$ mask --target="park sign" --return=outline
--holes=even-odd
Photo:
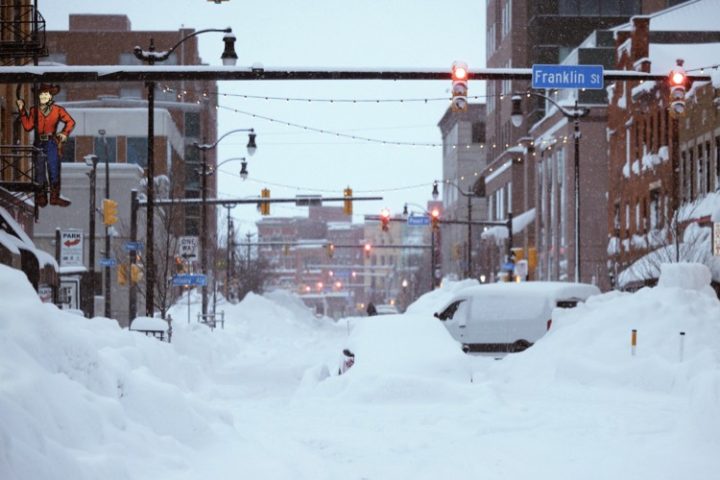
[[[532,89],[604,89],[604,80],[603,76],[604,72],[602,65],[555,65],[537,64],[532,66]]]

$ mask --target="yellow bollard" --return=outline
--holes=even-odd
[[[636,355],[637,337],[637,330],[633,328],[631,336],[631,353],[634,357]]]

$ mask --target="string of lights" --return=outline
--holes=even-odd
[[[284,97],[261,95],[254,95],[239,93],[214,92],[189,90],[185,89],[180,92],[177,92],[178,98],[182,98],[190,93],[206,98],[212,95],[219,97],[234,97],[248,99],[289,102],[316,103],[341,103],[358,104],[407,103],[425,103],[443,101],[449,102],[453,97],[429,97],[407,98],[321,98],[299,97]],[[497,98],[502,99],[508,94],[504,93],[488,95],[479,95],[467,96],[468,99],[476,99]],[[163,87],[163,92],[175,93],[175,90],[167,85]]]
[[[720,68],[720,64],[716,64],[714,65],[704,66],[686,70],[687,73],[688,72],[700,71],[703,75],[705,70],[713,69],[718,70],[716,69]]]

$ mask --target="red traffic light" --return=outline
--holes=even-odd
[[[461,65],[455,65],[457,66],[453,66],[453,72],[452,70],[453,80],[466,80],[468,72],[466,67]]]
[[[686,81],[686,75],[684,72],[675,70],[671,72],[670,77],[670,83],[674,86],[680,85],[684,85]]]
[[[440,212],[438,208],[434,208],[431,212],[431,216],[435,219],[438,219],[440,215]]]

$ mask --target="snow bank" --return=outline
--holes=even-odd
[[[172,346],[119,328],[116,322],[100,318],[90,320],[58,310],[55,306],[42,303],[22,272],[0,265],[0,430],[0,471],[3,478],[33,479],[38,478],[110,479],[139,477],[153,460],[154,450],[182,452],[210,441],[217,427],[231,422],[229,416],[213,408],[192,394],[203,388],[204,378],[199,365],[175,353]],[[103,445],[122,445],[122,449],[105,449]]]
[[[720,303],[715,295],[708,295],[709,273],[702,264],[674,264],[663,267],[659,287],[645,288],[633,294],[615,292],[593,297],[575,309],[556,309],[553,313],[553,327],[534,347],[520,354],[510,356],[491,370],[491,377],[506,382],[526,382],[534,388],[545,388],[554,383],[569,383],[589,387],[679,395],[693,406],[686,409],[694,428],[715,439],[720,426]],[[631,332],[637,330],[637,346],[634,356],[631,349]]]

